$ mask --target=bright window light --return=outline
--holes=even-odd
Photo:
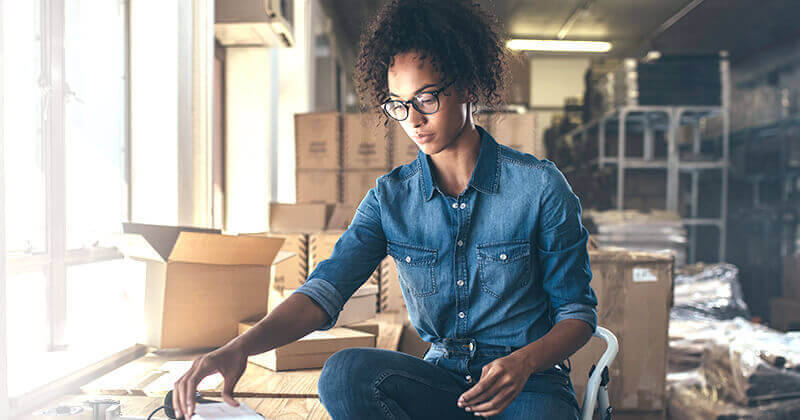
[[[612,47],[611,43],[598,41],[578,41],[556,40],[515,39],[507,41],[507,47],[514,50],[531,51],[566,52],[592,52],[601,53],[608,52]]]

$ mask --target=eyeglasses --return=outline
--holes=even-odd
[[[439,100],[438,95],[444,91],[456,81],[452,81],[440,89],[433,91],[420,93],[410,100],[406,101],[398,100],[390,100],[383,103],[381,107],[388,116],[398,121],[402,121],[408,118],[409,112],[408,104],[411,104],[416,110],[422,114],[428,115],[436,113],[439,109]]]

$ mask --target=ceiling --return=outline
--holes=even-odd
[[[637,57],[652,49],[670,53],[711,53],[722,50],[729,51],[732,63],[746,59],[761,50],[796,40],[800,34],[800,1],[796,0],[527,0],[479,0],[480,4],[495,12],[512,36],[551,39],[557,39],[560,31],[564,39],[581,40],[600,40],[612,42],[614,49],[607,55],[617,57]],[[384,0],[320,0],[320,4],[332,19],[339,32],[353,52],[357,47],[361,28],[366,18],[372,16]]]

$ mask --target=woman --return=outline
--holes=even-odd
[[[419,418],[461,418],[474,417],[556,419],[578,418],[579,410],[569,376],[562,362],[588,341],[596,325],[596,298],[589,284],[591,276],[586,248],[587,232],[580,222],[580,202],[554,164],[500,145],[482,128],[474,125],[473,112],[477,101],[497,108],[505,76],[507,55],[496,19],[469,2],[454,0],[395,0],[387,3],[365,29],[355,74],[362,101],[383,112],[389,123],[398,123],[420,149],[417,159],[380,177],[359,206],[348,229],[337,243],[331,258],[318,264],[306,283],[248,333],[196,361],[191,370],[175,384],[174,405],[192,412],[194,390],[203,377],[219,370],[225,379],[223,398],[235,406],[231,392],[244,369],[247,355],[260,353],[295,340],[316,329],[330,329],[346,301],[362,285],[387,253],[396,259],[402,291],[414,327],[431,346],[423,359],[388,350],[361,348],[343,350],[328,358],[318,383],[321,401],[334,419]]]

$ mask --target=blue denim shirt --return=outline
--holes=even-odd
[[[416,160],[381,176],[360,204],[348,228],[335,245],[332,256],[319,264],[296,293],[303,293],[319,304],[331,318],[322,330],[333,327],[344,304],[367,279],[387,253],[395,259],[402,291],[412,323],[424,341],[439,342],[445,338],[471,338],[486,344],[522,347],[542,337],[559,321],[570,318],[583,320],[595,329],[597,299],[589,284],[592,276],[586,245],[588,233],[581,223],[581,206],[562,173],[552,163],[498,144],[483,128],[478,127],[481,139],[479,156],[467,189],[455,199],[441,191],[432,175],[429,157],[420,151]]]

